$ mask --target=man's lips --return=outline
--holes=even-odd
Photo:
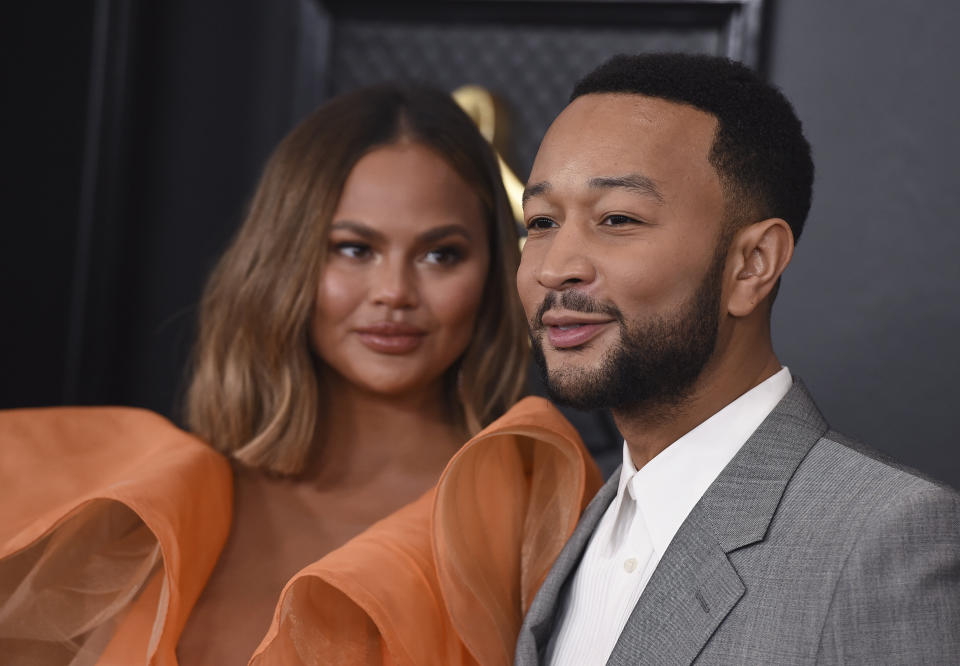
[[[400,322],[380,322],[367,326],[360,327],[353,329],[360,341],[371,350],[381,353],[390,354],[407,354],[418,348],[427,334],[425,330],[413,325]]]
[[[577,347],[586,343],[601,333],[607,326],[616,320],[606,317],[598,318],[598,317],[575,313],[566,313],[546,312],[540,320],[546,328],[549,341],[554,348],[561,349]]]

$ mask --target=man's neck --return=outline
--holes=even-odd
[[[726,406],[779,371],[782,366],[770,346],[768,353],[754,354],[745,359],[733,354],[708,363],[689,392],[678,401],[646,405],[632,410],[613,410],[613,417],[626,442],[634,465],[640,469],[671,444],[721,410]]]

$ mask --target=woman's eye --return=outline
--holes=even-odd
[[[342,242],[335,244],[334,249],[336,253],[342,256],[353,259],[367,259],[371,254],[371,249],[369,245],[363,243],[353,242]]]
[[[545,217],[535,217],[530,219],[526,226],[529,231],[542,230],[548,229],[557,225],[550,219]]]
[[[445,246],[432,249],[425,254],[424,258],[427,263],[446,265],[452,265],[458,263],[463,257],[463,253],[460,248],[449,246]]]
[[[617,214],[610,215],[603,219],[603,224],[611,226],[620,226],[630,224],[643,224],[638,220],[625,215]]]

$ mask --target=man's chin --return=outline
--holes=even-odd
[[[546,373],[545,378],[549,384],[563,385],[575,389],[586,381],[594,381],[604,369],[604,364],[599,360],[595,361],[585,358],[581,354],[575,357],[571,355],[559,356],[555,353],[548,353],[546,360]]]
[[[609,370],[604,360],[604,353],[594,345],[587,345],[583,347],[559,350],[548,345],[544,348],[542,340],[534,340],[533,349],[534,357],[549,398],[557,404],[585,410],[604,406],[605,392],[602,388]]]
[[[609,357],[609,351],[605,345],[600,345],[592,342],[576,347],[558,349],[549,346],[544,352],[546,365],[551,375],[560,374],[565,374],[586,376],[595,374],[603,367],[605,358]]]
[[[604,401],[600,397],[603,391],[598,391],[598,384],[602,383],[602,378],[598,377],[598,369],[594,368],[570,367],[564,367],[560,369],[550,369],[544,378],[548,395],[553,402],[566,406],[584,410],[605,407]]]

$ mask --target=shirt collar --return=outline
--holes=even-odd
[[[637,509],[644,517],[655,551],[662,554],[685,519],[710,485],[792,386],[792,377],[788,368],[782,367],[780,371],[745,393],[667,447],[640,470],[634,466],[625,441],[623,447],[623,461],[615,504],[622,504],[625,492],[637,503]]]

